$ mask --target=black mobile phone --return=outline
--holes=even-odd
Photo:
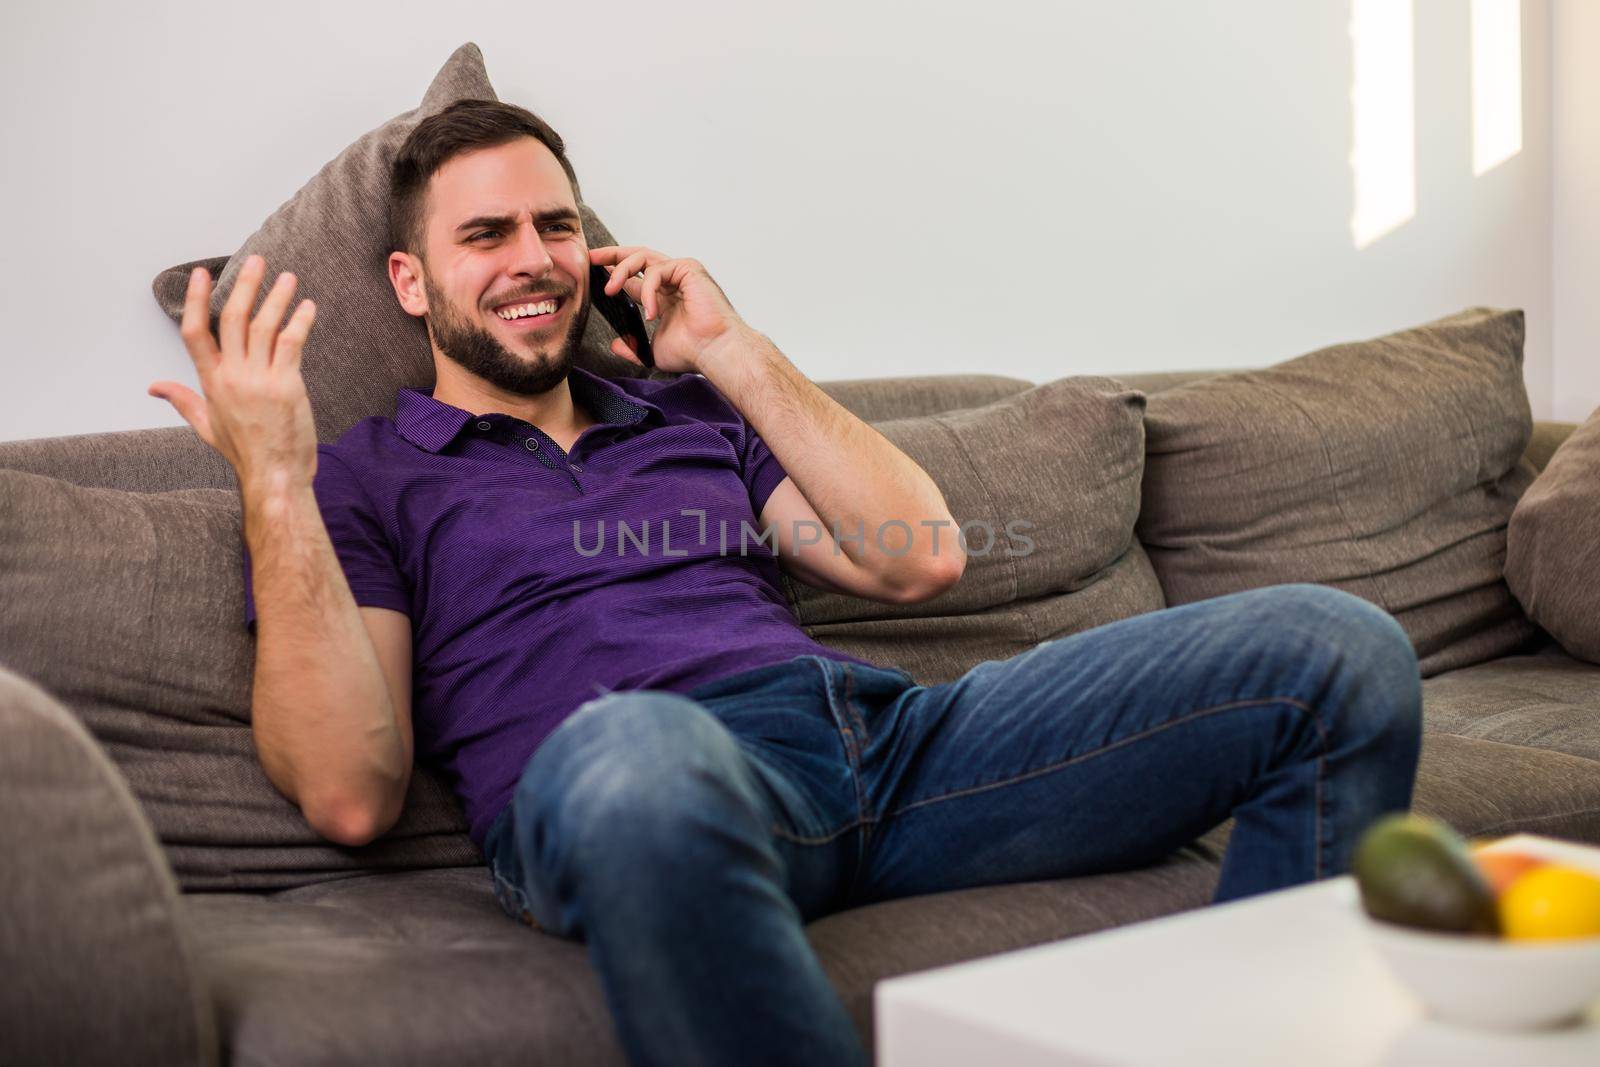
[[[644,366],[653,368],[655,364],[653,354],[643,318],[638,308],[627,296],[625,290],[620,290],[614,295],[606,294],[605,287],[611,278],[608,271],[603,265],[591,264],[591,301],[593,308],[599,311],[616,332],[626,340],[631,338],[637,358]]]

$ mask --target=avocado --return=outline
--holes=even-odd
[[[1438,931],[1495,936],[1501,934],[1495,895],[1484,875],[1473,861],[1466,841],[1446,823],[1411,812],[1382,816],[1367,829],[1358,842],[1352,867],[1365,911],[1374,918],[1406,926]]]

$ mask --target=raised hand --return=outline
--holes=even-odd
[[[242,490],[258,485],[309,486],[316,467],[316,433],[300,366],[302,349],[317,311],[312,300],[301,300],[287,324],[278,329],[298,281],[292,273],[280,273],[253,320],[247,321],[250,306],[267,269],[261,256],[252,254],[241,269],[219,317],[217,338],[209,330],[210,273],[197,267],[189,281],[180,333],[198,372],[203,396],[174,381],[157,381],[148,388],[148,394],[169,401],[203,441],[223,455],[236,470]]]
[[[623,290],[631,301],[642,308],[645,318],[658,322],[651,344],[657,368],[668,371],[698,371],[700,357],[712,343],[729,332],[747,328],[719,285],[699,261],[686,258],[675,259],[646,246],[608,246],[589,249],[590,263],[606,268],[611,274],[604,290],[610,295]],[[622,339],[615,340],[611,349],[616,355],[639,362],[634,352]]]

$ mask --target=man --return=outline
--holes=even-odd
[[[298,361],[316,309],[303,300],[280,331],[295,279],[282,273],[252,322],[245,321],[266,265],[247,262],[211,336],[205,272],[192,279],[182,330],[205,396],[168,381],[153,385],[239,473],[257,638],[252,727],[266,773],[329,840],[360,846],[398,820],[416,748],[451,774],[506,911],[558,936],[585,939],[631,1063],[862,1064],[869,1058],[803,935],[803,923],[834,910],[901,895],[1146,866],[1233,815],[1236,821],[1214,899],[1227,900],[1346,872],[1356,837],[1379,814],[1408,808],[1420,742],[1420,686],[1415,656],[1396,621],[1365,601],[1322,586],[1281,585],[1153,613],[1055,640],[937,687],[817,644],[798,626],[776,582],[779,565],[802,582],[895,604],[933,598],[961,577],[963,558],[940,490],[915,463],[821,392],[738,314],[701,264],[641,247],[587,249],[579,222],[577,182],[559,137],[523,108],[466,100],[418,124],[394,163],[390,278],[402,307],[426,320],[438,379],[432,395],[401,389],[394,418],[367,418],[329,447],[316,444]],[[591,304],[591,264],[656,322],[655,361],[679,378],[606,380],[571,365]],[[606,526],[655,529],[657,541],[590,551]],[[737,541],[740,525],[772,533],[773,545]]]

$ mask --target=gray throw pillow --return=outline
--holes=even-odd
[[[1170,604],[1180,605],[1246,589],[1290,582],[1320,582],[1359,595],[1394,614],[1412,640],[1425,676],[1521,651],[1538,637],[1503,581],[1507,522],[1535,471],[1522,457],[1533,429],[1522,376],[1523,311],[1474,308],[1428,324],[1367,341],[1332,346],[1268,368],[1211,378],[1150,395],[1146,414],[1147,458],[1138,531]]]
[[[152,283],[158,303],[174,322],[181,322],[185,292],[192,267],[203,264],[217,278],[211,301],[213,326],[247,257],[261,253],[269,269],[253,306],[258,309],[276,275],[288,269],[298,277],[295,299],[311,298],[317,305],[317,319],[304,349],[302,368],[320,442],[331,443],[350,426],[371,414],[393,415],[397,388],[408,385],[430,393],[434,383],[431,349],[424,322],[403,311],[386,273],[389,170],[404,140],[420,121],[462,99],[498,99],[489,81],[478,46],[468,43],[456,50],[434,78],[419,107],[391,119],[350,144],[270,216],[231,256],[196,260],[167,268]],[[666,372],[650,371],[609,351],[616,334],[599,313],[590,315],[576,364],[607,377],[676,377]],[[577,192],[587,246],[594,248],[618,243]],[[645,326],[653,336],[655,322]]]
[[[1600,413],[1598,409],[1558,447],[1538,478],[1520,499],[1510,519],[1505,574],[1508,586],[1531,618],[1554,637],[1570,655],[1600,664]]]
[[[401,821],[387,836],[361,849],[336,845],[321,838],[264,774],[255,754],[249,721],[254,642],[237,623],[243,612],[241,516],[238,494],[228,490],[200,489],[147,493],[84,487],[37,474],[0,470],[0,624],[0,663],[37,683],[75,712],[117,765],[141,803],[184,890],[259,890],[289,888],[370,871],[475,865],[483,861],[467,835],[460,805],[442,778],[421,764],[416,768]]]
[[[940,596],[915,605],[891,605],[816,589],[783,576],[786,590],[806,631],[819,641],[867,659],[901,667],[925,685],[950,681],[984,660],[1009,658],[1044,641],[1164,607],[1160,587],[1133,532],[1139,509],[1144,446],[1144,395],[1106,377],[1073,377],[1042,384],[978,407],[873,423],[874,428],[928,472],[941,489],[955,521],[967,532],[969,552],[962,580]],[[904,530],[885,530],[885,545],[904,544]]]

